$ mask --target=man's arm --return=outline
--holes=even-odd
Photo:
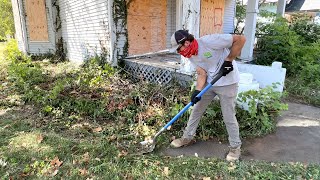
[[[244,36],[240,35],[233,35],[233,41],[232,45],[230,49],[230,53],[226,58],[225,60],[228,61],[232,61],[239,55],[240,55],[242,49],[246,41],[246,38]]]
[[[204,87],[206,83],[207,74],[205,70],[203,68],[197,67],[196,69],[197,75],[197,79],[196,90],[197,90],[201,91]]]

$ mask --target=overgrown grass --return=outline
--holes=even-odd
[[[6,44],[5,42],[0,42],[0,59],[3,59],[4,55],[4,51]]]
[[[56,119],[44,119],[36,113],[38,110],[31,106],[25,106],[22,108],[17,108],[6,111],[0,117],[0,143],[1,147],[0,160],[0,174],[3,179],[19,179],[23,178],[30,179],[77,179],[75,178],[85,179],[89,178],[96,179],[204,179],[210,177],[214,179],[320,179],[320,165],[310,165],[299,163],[272,163],[260,161],[242,161],[234,163],[229,163],[223,160],[212,158],[207,159],[192,157],[164,157],[155,153],[144,155],[139,155],[129,154],[116,144],[111,142],[117,141],[117,137],[111,138],[114,126],[109,126],[105,125],[101,131],[95,128],[100,124],[90,123],[88,124],[80,123],[72,128],[61,128],[61,125],[54,125],[50,127],[38,123],[45,121],[59,121]]]
[[[306,83],[301,80],[296,78],[287,78],[285,83],[286,91],[290,92],[289,93],[288,100],[306,104],[313,105],[319,107],[320,107],[320,87],[311,87],[304,84]]]
[[[312,179],[320,179],[319,166],[296,163],[286,164],[250,161],[244,162],[228,163],[224,160],[212,158],[207,159],[187,157],[179,158],[161,156],[157,151],[147,155],[141,155],[138,150],[138,142],[151,135],[181,109],[189,100],[189,89],[184,89],[173,85],[167,86],[159,86],[143,82],[133,82],[120,75],[118,71],[108,66],[97,66],[96,59],[91,59],[82,68],[76,67],[70,68],[70,64],[66,63],[53,64],[46,62],[17,61],[1,64],[1,69],[8,69],[1,80],[0,123],[0,174],[3,179],[130,179],[204,179],[210,177],[214,179]],[[250,125],[251,131],[241,131],[248,133],[241,135],[250,137],[259,136],[270,133],[274,129],[273,118],[268,111],[279,111],[282,105],[278,103],[278,95],[265,91],[266,95],[250,91],[245,98],[256,97],[262,98],[266,96],[271,102],[265,101],[265,105],[278,106],[278,108],[263,106],[263,108],[252,108],[251,114],[247,112],[239,110],[240,118],[240,127],[246,129],[253,120],[258,119],[264,122]],[[205,115],[201,125],[206,131],[197,132],[202,140],[212,136],[218,136],[225,139],[226,133],[221,120],[221,114],[217,104],[212,104],[213,111],[208,111]],[[159,138],[159,147],[168,145],[171,137],[182,135],[180,130],[184,125],[189,114],[186,114],[168,131]],[[216,123],[212,125],[212,119],[216,119]]]

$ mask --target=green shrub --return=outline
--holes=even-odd
[[[257,54],[256,60],[256,64],[265,65],[271,65],[275,61],[283,62],[284,67],[289,69],[287,71],[290,75],[290,73],[294,73],[292,68],[290,66],[297,63],[298,59],[297,59],[296,55],[299,50],[299,37],[294,31],[290,30],[288,24],[286,20],[282,18],[277,18],[274,23],[268,24],[262,27],[261,27],[260,31],[262,31],[264,35],[259,38],[257,42],[257,46],[256,50]]]
[[[30,63],[11,63],[9,66],[9,72],[8,70],[9,80],[11,80],[18,88],[22,88],[26,85],[32,86],[37,85],[46,81],[46,77],[41,68],[39,65]]]
[[[315,89],[320,87],[320,63],[318,64],[307,63],[306,65],[302,67],[302,69],[298,74],[297,78],[301,79],[303,83],[303,85],[307,86],[311,88],[315,88]]]
[[[267,65],[271,65],[275,61],[282,62],[284,67],[287,69],[287,77],[293,77],[303,85],[306,89],[311,88],[308,90],[303,90],[310,93],[311,89],[316,90],[320,88],[318,79],[320,75],[319,67],[320,61],[320,42],[318,41],[320,33],[319,25],[314,24],[304,17],[296,16],[291,24],[282,18],[277,18],[272,24],[266,24],[257,30],[262,33],[262,36],[258,39],[256,53],[257,51],[256,61],[255,59],[256,64]],[[294,91],[289,94],[296,94]],[[291,87],[287,89],[294,90]]]
[[[320,38],[320,25],[313,22],[309,16],[305,14],[296,14],[292,15],[292,22],[290,25],[290,29],[292,30],[302,37],[302,43],[306,44],[313,43],[317,42]]]
[[[86,60],[84,64],[82,65],[81,72],[78,73],[78,81],[77,79],[78,84],[82,86],[84,88],[97,86],[102,83],[103,83],[103,79],[106,78],[110,77],[114,75],[115,71],[110,65],[105,63],[105,64],[101,62],[99,57],[94,57],[87,60]]]
[[[9,77],[26,102],[30,102],[41,108],[43,115],[68,118],[71,117],[79,117],[97,120],[110,120],[119,124],[127,123],[134,132],[136,137],[141,138],[146,135],[150,135],[166,123],[182,109],[189,101],[189,91],[172,84],[163,86],[142,82],[135,83],[125,79],[117,73],[115,73],[115,69],[106,64],[102,67],[97,64],[94,58],[83,66],[69,73],[53,77],[48,76],[37,62],[21,63],[12,63],[9,68]],[[269,89],[256,92],[252,91],[240,96],[243,99],[256,99],[262,102],[256,107],[250,103],[250,113],[239,108],[237,115],[243,137],[264,135],[273,131],[274,127],[273,115],[285,107],[279,102],[280,96]],[[200,126],[198,132],[201,138],[205,139],[211,136],[226,137],[227,133],[222,118],[221,109],[218,103],[212,103],[204,115]],[[185,124],[190,114],[187,111],[174,126],[175,129],[181,129]],[[173,133],[182,133],[178,130]]]
[[[237,112],[236,116],[238,121],[240,130],[240,134],[242,138],[260,136],[268,134],[274,131],[276,127],[276,123],[275,119],[278,115],[280,111],[285,110],[289,107],[285,104],[280,101],[284,94],[274,91],[272,87],[270,86],[265,88],[258,91],[252,90],[246,92],[240,93],[238,97],[238,101],[243,102],[248,102],[249,111],[243,109],[237,106]],[[221,138],[226,139],[228,136],[225,126],[219,102],[215,101],[207,108],[206,112],[202,118],[199,125],[197,132],[202,139],[206,139],[210,137],[217,136]]]
[[[16,63],[19,62],[26,62],[30,61],[30,58],[29,58],[25,55],[19,50],[17,41],[15,39],[10,39],[7,43],[4,52],[5,57],[8,61]]]
[[[306,84],[305,81],[298,76],[298,77],[292,77],[286,78],[285,86],[286,90],[288,93],[291,101],[295,101],[320,107],[320,93],[319,86]],[[315,79],[315,81],[318,81],[318,79]]]

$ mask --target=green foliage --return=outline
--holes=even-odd
[[[294,15],[291,23],[282,18],[278,17],[271,23],[259,26],[257,31],[262,35],[258,39],[256,50],[257,54],[255,62],[262,65],[270,65],[275,61],[282,62],[284,67],[287,69],[287,78],[291,78],[296,80],[296,82],[285,82],[297,88],[295,89],[288,85],[286,87],[291,95],[298,97],[303,101],[308,102],[313,102],[313,104],[319,106],[320,104],[318,100],[320,97],[315,93],[309,93],[311,92],[319,92],[319,81],[320,73],[319,69],[320,61],[320,41],[318,41],[320,33],[320,26],[312,22],[308,16],[304,15]],[[312,94],[317,96],[312,100],[308,97]],[[302,96],[296,89],[300,90],[306,96]]]
[[[32,86],[37,85],[41,83],[44,83],[46,79],[39,65],[35,64],[27,63],[20,63],[16,64],[12,63],[9,67],[9,80],[10,80],[15,83],[18,87],[18,88],[22,88],[26,86]]]
[[[297,18],[290,24],[283,18],[277,17],[273,23],[263,25],[257,30],[263,35],[258,39],[256,51],[257,53],[256,63],[263,65],[271,65],[273,61],[278,61],[283,63],[284,67],[287,68],[287,72],[289,76],[295,75],[303,69],[305,65],[310,64],[319,64],[320,54],[320,43],[316,40],[318,40],[319,32],[314,32],[317,30],[313,30],[309,27],[314,27],[313,29],[318,29],[316,27],[317,25],[308,23],[305,19],[301,19]]]
[[[307,86],[305,82],[303,79],[295,77],[288,77],[286,80],[286,89],[288,93],[290,98],[289,100],[298,102],[302,103],[311,104],[320,107],[320,93],[319,86],[316,86],[312,88],[313,85],[311,83],[311,87],[310,88],[308,83]],[[318,79],[315,79],[315,81],[318,81]]]
[[[275,118],[279,115],[280,111],[286,110],[288,109],[288,105],[281,102],[281,98],[286,95],[273,90],[278,85],[274,84],[273,87],[269,86],[258,91],[252,90],[239,94],[238,101],[244,103],[248,103],[249,111],[240,111],[237,117],[241,118],[239,119],[239,125],[243,132],[242,132],[244,136],[260,135],[264,135],[273,132],[275,129],[275,124],[276,126]]]
[[[96,57],[88,60],[84,65],[68,74],[55,78],[48,76],[48,72],[42,70],[38,63],[33,62],[23,63],[11,63],[9,70],[9,78],[21,94],[26,102],[31,102],[40,106],[44,115],[58,117],[68,117],[75,116],[90,117],[94,119],[124,119],[135,127],[139,136],[149,135],[159,127],[163,125],[180,111],[189,101],[188,91],[170,85],[165,87],[143,82],[134,85],[132,82],[125,81],[119,77],[114,68],[107,64],[103,66],[99,66],[99,61]],[[271,132],[275,127],[271,116],[284,108],[279,101],[280,95],[273,92],[269,89],[258,91],[252,91],[246,95],[241,95],[242,101],[249,101],[250,112],[238,109],[238,118],[243,136],[257,136],[266,134]],[[206,139],[213,136],[226,137],[227,133],[224,125],[220,106],[217,104],[212,104],[204,116],[198,132],[201,138]],[[173,128],[182,129],[188,119],[190,111],[185,112]],[[251,104],[253,98],[259,101],[259,105]],[[50,85],[45,83],[50,81]],[[180,133],[178,129],[176,132]]]
[[[311,88],[313,88],[315,89],[320,87],[320,72],[319,74],[320,68],[320,63],[318,64],[307,63],[306,65],[302,67],[302,69],[299,73],[298,77],[302,80],[303,84],[301,85],[307,85]]]
[[[283,96],[280,92],[273,91],[276,85],[273,87],[269,86],[258,91],[252,90],[246,92],[240,93],[238,97],[238,101],[244,103],[248,103],[249,111],[243,109],[237,106],[237,112],[236,116],[239,124],[241,137],[243,138],[260,136],[268,134],[274,131],[276,126],[275,118],[278,116],[279,112],[283,110],[287,110],[288,106],[280,101]],[[220,106],[218,102],[214,102],[208,107],[204,116],[201,121],[199,126],[198,133],[202,139],[207,139],[210,137],[217,136],[221,138],[227,138],[228,136],[225,126]]]
[[[10,35],[13,36],[14,32],[14,22],[13,13],[12,9],[11,0],[0,0],[0,40],[2,39],[6,39],[6,35]]]
[[[240,24],[243,23],[244,23],[245,18],[246,14],[246,10],[244,5],[242,5],[242,1],[238,0],[236,2],[236,16],[235,14],[236,23],[234,31],[234,33],[238,33],[242,34],[244,30],[244,28],[240,28]]]
[[[107,66],[98,66],[94,63],[60,74],[51,73],[44,68],[54,68],[54,64],[38,64],[42,62],[22,62],[13,60],[10,66],[9,74],[11,93],[17,93],[25,98],[27,105],[18,110],[9,110],[0,116],[0,177],[4,179],[66,179],[90,179],[94,178],[115,179],[138,179],[142,177],[149,179],[201,179],[205,177],[229,179],[293,179],[297,178],[318,179],[320,174],[318,165],[286,164],[244,161],[230,163],[217,159],[163,157],[156,153],[145,156],[137,156],[136,143],[141,141],[147,135],[151,135],[162,126],[183,107],[189,102],[189,89],[184,89],[173,85],[161,86],[144,82],[133,82],[120,75],[120,70]],[[271,131],[274,126],[271,118],[280,109],[285,107],[278,103],[279,94],[273,93],[269,88],[260,92],[250,92],[242,95],[247,99],[257,99],[261,100],[256,108],[252,103],[251,113],[237,108],[237,116],[243,137],[262,135]],[[202,121],[198,132],[201,138],[205,139],[212,136],[226,137],[226,131],[223,123],[219,104],[215,103],[208,108]],[[181,133],[179,127],[185,126],[188,114],[177,121],[173,126],[174,131],[168,131],[159,138],[159,144],[168,142],[171,136]],[[168,169],[167,175],[163,169]],[[57,68],[52,71],[57,72]]]
[[[78,73],[78,81],[77,81],[79,85],[84,87],[84,88],[97,86],[98,85],[102,83],[104,78],[106,78],[110,77],[115,73],[114,69],[110,65],[105,62],[104,58],[100,58],[99,56],[95,56],[95,57],[87,59],[85,62],[82,66],[81,72]]]
[[[29,62],[30,60],[30,58],[26,56],[19,50],[17,41],[14,39],[10,39],[7,43],[5,48],[4,51],[4,55],[5,59],[9,61],[14,63],[23,62]]]
[[[313,22],[312,23],[311,17],[305,14],[293,14],[292,17],[292,22],[290,25],[290,29],[291,29],[295,32],[302,37],[302,43],[305,44],[313,43],[317,42],[320,38],[320,25]]]
[[[274,23],[264,25],[259,29],[264,35],[258,39],[257,46],[257,54],[256,63],[263,65],[271,65],[275,61],[283,62],[284,67],[288,68],[288,73],[294,73],[294,68],[290,67],[299,63],[296,55],[298,51],[299,41],[299,37],[294,31],[290,30],[288,24],[286,20],[282,18],[277,18]]]
[[[41,84],[46,83],[47,79],[46,74],[43,73],[42,70],[39,65],[30,63],[26,63],[22,62],[23,63],[11,63],[8,68],[8,80],[14,85],[14,89],[18,92],[22,94],[23,94],[22,99],[27,102],[37,102],[42,101],[43,98],[46,92],[41,89],[40,86]]]

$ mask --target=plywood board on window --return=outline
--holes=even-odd
[[[130,55],[141,54],[149,52],[159,51],[165,49],[166,49],[166,39],[167,9],[166,11],[167,4],[167,0],[130,0],[128,4],[128,15],[127,17],[128,33],[129,53]]]
[[[222,33],[223,31],[223,20],[225,5],[225,0],[201,0],[200,25],[200,36],[203,36],[209,34],[218,33]]]
[[[48,26],[46,9],[45,4],[45,0],[26,0],[26,15],[28,28],[29,36],[29,40],[32,41],[49,41],[48,36]]]

